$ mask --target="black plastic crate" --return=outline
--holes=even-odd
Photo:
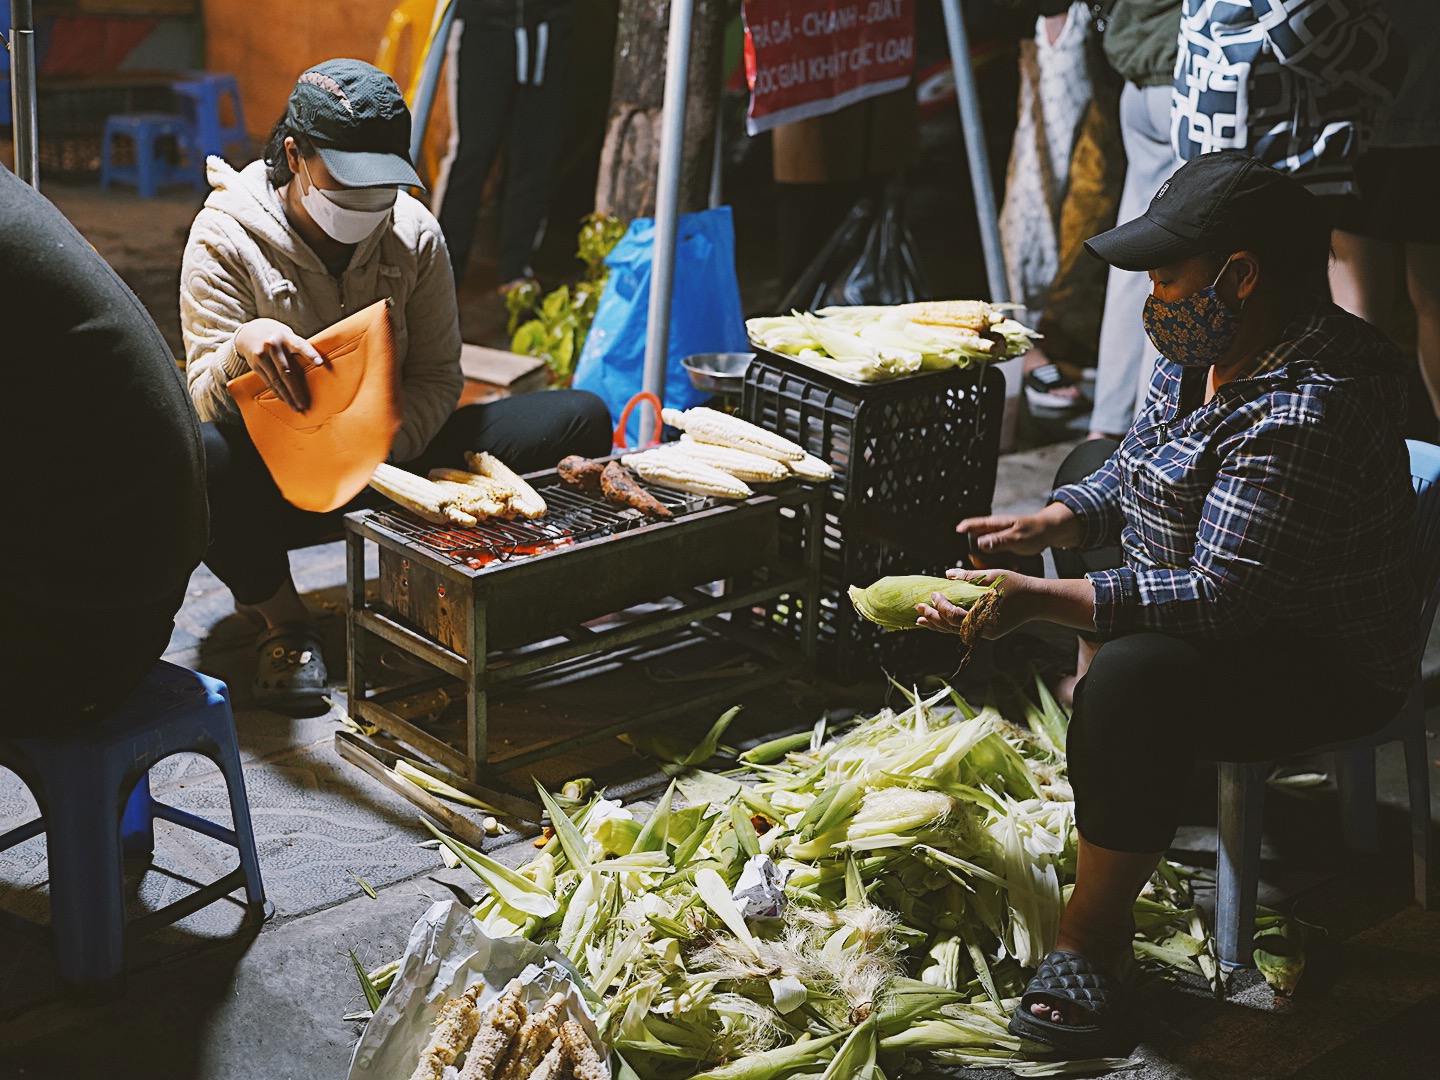
[[[836,468],[825,500],[820,572],[819,652],[822,671],[851,680],[874,675],[877,663],[898,674],[955,657],[954,641],[931,633],[885,633],[857,616],[846,590],[890,574],[940,573],[962,561],[967,547],[953,529],[960,519],[989,513],[993,499],[1004,396],[1004,377],[991,366],[921,374],[876,384],[858,384],[827,374],[786,356],[760,351],[746,372],[741,416],[795,441]],[[763,612],[767,626],[790,636],[800,636],[799,600],[789,598]],[[781,546],[803,555],[803,535],[796,521],[782,528]]]

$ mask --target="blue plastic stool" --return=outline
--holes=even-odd
[[[180,98],[186,115],[193,125],[197,148],[202,158],[214,155],[224,157],[226,149],[238,143],[242,148],[242,158],[248,160],[249,142],[237,80],[232,74],[195,71],[170,84]],[[233,123],[226,124],[221,116],[227,97]]]
[[[202,156],[198,153],[193,126],[182,116],[160,113],[122,113],[108,116],[103,130],[100,187],[107,188],[114,182],[134,183],[143,197],[153,198],[162,186],[182,184],[201,190],[206,190]],[[114,161],[115,143],[122,138],[128,138],[134,146],[134,162],[128,165],[117,165]],[[180,161],[172,164],[161,152],[160,141],[166,138],[174,138]]]
[[[266,906],[227,687],[219,680],[161,661],[122,705],[107,718],[76,731],[55,736],[0,739],[0,764],[15,771],[31,789],[42,816],[0,836],[0,852],[44,832],[48,842],[51,918],[49,931],[9,912],[0,912],[0,919],[16,930],[53,944],[57,982],[63,990],[89,997],[112,997],[124,990],[126,934],[144,934],[183,918],[244,886],[250,919],[263,919]],[[154,820],[159,817],[237,848],[240,865],[216,882],[126,924],[121,855],[148,855],[154,848]],[[199,752],[215,761],[227,781],[234,830],[152,799],[147,771],[160,760],[179,752]]]

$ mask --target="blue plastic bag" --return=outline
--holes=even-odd
[[[705,401],[709,395],[693,387],[680,361],[697,353],[749,350],[735,268],[733,220],[729,206],[679,216],[678,223],[664,402],[667,407],[684,409]],[[654,232],[653,219],[634,219],[625,235],[605,260],[610,272],[577,366],[572,386],[596,393],[605,401],[615,422],[630,399],[642,390]],[[642,421],[648,420],[635,409],[627,423],[627,445],[638,445]]]

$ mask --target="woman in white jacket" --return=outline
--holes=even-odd
[[[390,459],[421,474],[438,465],[463,467],[465,450],[487,449],[520,471],[549,467],[568,453],[602,456],[610,447],[610,422],[603,402],[587,392],[557,391],[455,409],[462,386],[458,314],[449,259],[438,223],[422,204],[399,189],[420,184],[409,159],[410,115],[394,82],[373,66],[354,60],[330,60],[303,73],[271,137],[264,158],[237,172],[215,157],[208,164],[213,191],[191,228],[182,267],[180,301],[189,390],[203,424],[211,515],[211,540],[205,563],[231,590],[239,607],[263,623],[255,685],[257,703],[297,710],[317,705],[328,684],[318,637],[290,576],[288,551],[336,533],[342,514],[367,504],[367,495],[328,515],[303,512],[284,501],[247,434],[226,384],[251,369],[299,411],[308,405],[303,369],[320,361],[306,339],[351,313],[389,297],[403,397],[403,420]]]

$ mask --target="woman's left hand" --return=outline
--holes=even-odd
[[[946,578],[987,586],[999,582],[1002,599],[994,619],[986,628],[982,636],[991,639],[1003,636],[1031,618],[1034,605],[1027,600],[1027,596],[1033,598],[1037,592],[1037,584],[1046,580],[1009,571],[974,571],[957,568],[946,572]],[[917,625],[941,632],[958,634],[967,609],[951,603],[942,593],[934,592],[929,603],[917,604]]]

